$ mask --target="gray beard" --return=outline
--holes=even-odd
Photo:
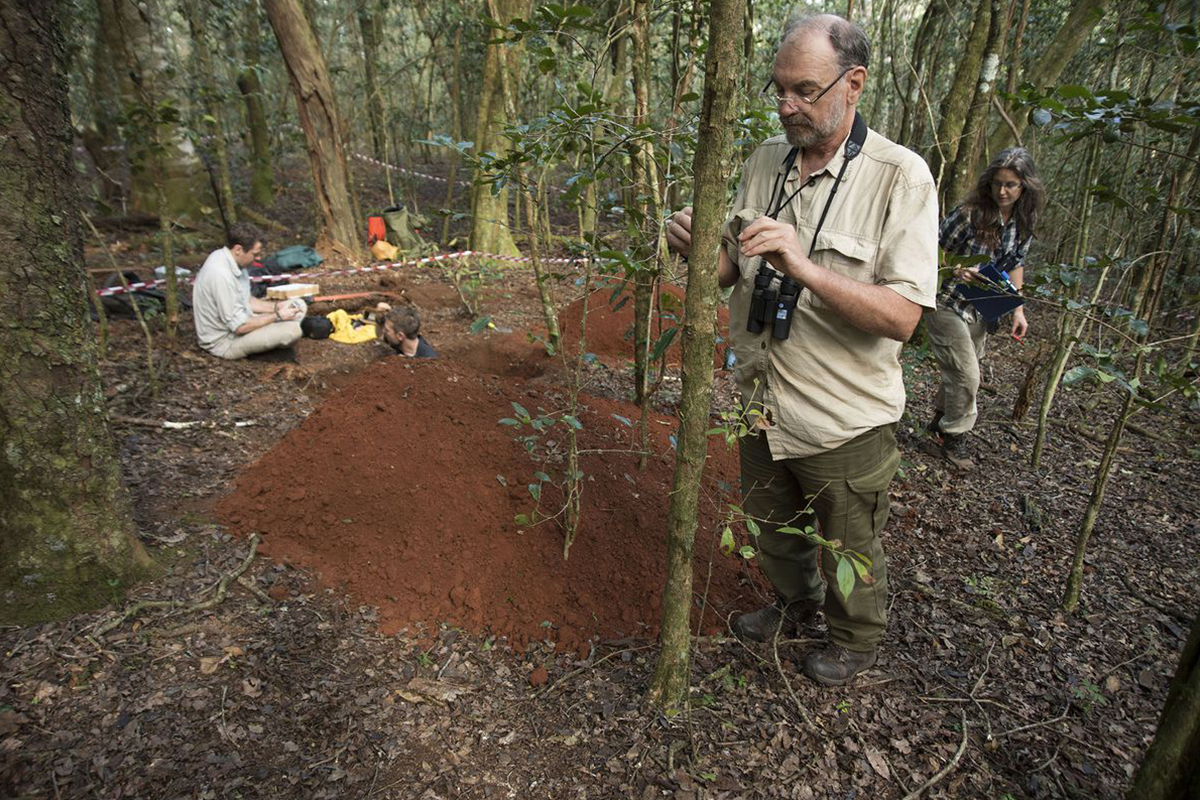
[[[784,127],[785,136],[789,144],[795,147],[805,148],[825,141],[834,134],[843,121],[846,107],[842,106],[840,112],[822,125],[816,127],[810,123],[805,127],[800,128]],[[786,124],[790,120],[805,122],[805,117],[800,114],[796,114],[782,120]]]

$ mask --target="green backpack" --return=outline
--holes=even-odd
[[[387,241],[398,248],[403,254],[411,256],[423,254],[427,248],[426,244],[414,229],[420,228],[424,223],[424,219],[418,215],[412,215],[404,206],[394,206],[384,210],[382,214],[387,234]]]
[[[300,245],[294,245],[282,249],[264,258],[262,262],[263,267],[268,273],[275,274],[315,268],[320,266],[323,262],[323,258],[311,247]]]

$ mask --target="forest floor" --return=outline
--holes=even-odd
[[[822,637],[820,624],[800,639],[746,646],[728,634],[731,614],[757,607],[768,596],[756,566],[715,547],[736,485],[736,452],[713,440],[697,538],[697,607],[690,704],[683,714],[664,717],[642,702],[655,661],[677,371],[667,371],[652,415],[646,469],[639,470],[629,362],[622,349],[632,303],[615,312],[603,296],[590,307],[588,349],[598,357],[582,372],[583,526],[566,562],[558,522],[518,526],[513,517],[534,507],[526,484],[558,463],[563,426],[540,438],[536,462],[499,420],[513,415],[512,403],[555,411],[569,402],[570,372],[525,333],[540,331],[536,294],[525,264],[488,272],[479,297],[495,328],[474,335],[448,274],[437,266],[321,281],[322,292],[391,291],[417,304],[441,360],[421,363],[394,358],[379,346],[302,340],[290,356],[224,363],[201,352],[185,316],[176,348],[158,350],[162,385],[153,399],[144,376],[144,342],[134,321],[114,321],[102,372],[139,531],[162,571],[144,585],[114,588],[114,606],[61,622],[0,630],[0,797],[57,798],[906,798],[963,798],[1121,798],[1152,734],[1197,601],[1199,413],[1177,405],[1145,411],[1127,440],[1089,549],[1082,606],[1073,616],[1057,609],[1114,396],[1063,391],[1040,470],[1027,466],[1034,428],[1010,416],[1029,359],[1050,328],[1051,311],[1031,312],[1034,336],[1022,346],[998,336],[987,358],[976,470],[960,475],[916,447],[937,382],[935,366],[920,345],[904,349],[909,408],[901,424],[902,469],[892,486],[892,517],[884,533],[891,587],[891,619],[878,664],[844,689],[819,688],[797,666]],[[146,610],[101,634],[100,629],[136,600],[176,600],[181,606],[222,596],[223,601],[201,612]],[[730,375],[719,372],[716,411],[733,402]],[[557,289],[564,306],[579,302],[572,274]],[[300,231],[308,211],[271,210]],[[108,245],[132,260],[139,251],[114,234]],[[211,423],[176,431],[153,426],[164,420]],[[559,497],[548,483],[540,507],[551,514]]]

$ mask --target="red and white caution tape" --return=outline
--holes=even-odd
[[[387,263],[349,269],[299,273],[285,273],[251,277],[251,282],[289,282],[311,278],[324,278],[345,275],[380,272],[455,259],[474,257],[488,260],[521,263],[531,262],[533,258],[526,256],[510,256],[468,250],[439,254],[409,261]],[[133,282],[125,286],[108,287],[96,291],[97,296],[110,296],[163,285],[168,281],[164,278],[151,281]],[[540,263],[553,264],[580,264],[588,262],[587,258],[542,258]],[[194,282],[194,277],[187,282]]]

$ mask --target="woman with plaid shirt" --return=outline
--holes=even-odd
[[[984,170],[967,199],[944,218],[939,228],[939,243],[944,252],[962,256],[985,255],[992,259],[1012,253],[1018,266],[1009,270],[1010,281],[1019,289],[1024,279],[1024,259],[1034,235],[1036,220],[1044,200],[1044,186],[1037,176],[1031,154],[1021,146],[1002,151]],[[969,304],[957,302],[952,291],[958,282],[977,282],[978,266],[954,269],[942,285],[936,310],[925,317],[933,353],[941,369],[941,381],[935,404],[935,415],[928,427],[932,437],[924,448],[946,458],[958,469],[967,470],[973,468],[967,436],[978,418],[976,399],[980,381],[979,361],[983,354],[988,325]],[[1013,312],[1011,335],[1019,341],[1029,329],[1023,306]]]

